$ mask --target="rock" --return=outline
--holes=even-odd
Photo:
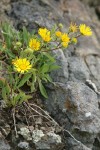
[[[5,140],[0,138],[0,150],[11,150],[11,148],[9,144],[8,144],[6,140],[5,142]]]
[[[11,150],[11,148],[7,141],[5,140],[3,135],[2,134],[0,130],[0,150]]]
[[[35,129],[32,133],[32,137],[33,143],[36,143],[41,140],[41,139],[44,135],[43,131],[41,130],[36,129],[36,131]]]
[[[46,142],[48,141],[40,141],[36,143],[35,144],[36,150],[51,150],[50,145]]]
[[[66,137],[65,142],[66,144],[65,149],[72,150],[100,150],[100,96],[97,97],[96,91],[95,91],[88,86],[84,84],[87,79],[94,83],[97,88],[98,93],[100,89],[100,33],[100,24],[99,20],[100,10],[99,8],[100,0],[58,0],[60,1],[54,0],[37,0],[39,1],[31,0],[24,0],[20,1],[12,0],[10,8],[9,6],[9,0],[2,0],[0,3],[1,13],[0,18],[5,21],[5,11],[13,21],[16,28],[21,29],[23,25],[27,27],[30,32],[33,28],[37,30],[40,27],[45,27],[50,28],[56,23],[60,22],[65,25],[64,31],[66,31],[66,26],[67,28],[73,19],[77,24],[84,23],[92,27],[93,32],[93,36],[85,38],[79,38],[76,50],[74,51],[73,47],[69,48],[64,51],[60,50],[53,53],[56,54],[57,64],[62,67],[58,70],[51,73],[52,78],[53,76],[53,81],[58,82],[55,87],[49,85],[48,93],[49,97],[47,101],[45,101],[47,109],[54,117],[64,128],[68,129],[75,138],[81,142],[78,142],[69,135]],[[51,139],[46,141],[41,138],[35,145],[37,149],[64,150],[62,143],[56,144],[52,137],[48,137]],[[20,134],[27,140],[31,140],[29,129],[25,128],[22,130],[20,130]],[[96,6],[94,8],[89,6]],[[62,146],[59,148],[59,144]],[[41,132],[42,135],[45,134]],[[10,9],[12,10],[9,12]]]
[[[61,143],[61,137],[53,132],[51,131],[47,133],[48,137],[52,138],[52,140],[56,143]]]
[[[96,7],[96,13],[97,13],[99,20],[100,18],[100,5]]]
[[[29,150],[29,143],[27,142],[19,142],[18,144],[18,148],[26,150]]]
[[[66,146],[68,149],[69,150],[91,150],[91,149],[82,144],[83,143],[77,142],[71,138],[68,138],[67,136]]]
[[[71,81],[80,80],[84,82],[85,81],[90,78],[89,70],[86,65],[83,59],[78,57],[73,57],[69,58],[69,62],[68,60],[69,64],[70,78]]]
[[[100,74],[100,59],[98,56],[97,58],[93,56],[88,56],[90,57],[86,57],[88,58],[86,59],[90,69],[92,76],[92,80],[96,85],[98,89],[99,91],[100,89],[100,75],[97,74]]]
[[[31,144],[32,142],[31,146],[33,143],[36,149],[37,150],[45,150],[43,149],[48,150],[56,150],[56,149],[58,150],[58,147],[62,148],[63,146],[63,144],[61,140],[61,137],[53,132],[54,131],[50,131],[44,134],[42,130],[34,129],[31,133],[30,135],[30,131],[25,127],[20,128],[20,131],[18,131],[18,134],[22,135],[25,140],[30,141]],[[26,142],[19,142],[18,144],[18,148],[21,149],[26,150],[31,149],[29,143],[25,141]],[[60,150],[62,150],[61,148]]]
[[[62,67],[56,71],[53,71],[51,74],[51,76],[54,82],[59,82],[60,81],[62,83],[66,83],[68,80],[69,75],[68,70],[68,62],[62,50],[61,49],[52,53],[57,56],[56,57],[57,62],[56,63],[60,65],[58,66]]]
[[[18,134],[22,135],[24,138],[25,139],[29,141],[33,139],[32,138],[29,130],[27,127],[23,127],[19,129],[21,130],[17,132],[19,133]]]
[[[100,131],[100,114],[98,106],[98,101],[96,93],[91,89],[84,84],[80,82],[75,82],[69,81],[71,82],[67,82],[67,84],[57,83],[55,88],[52,88],[52,90],[48,92],[49,97],[47,101],[45,101],[49,112],[53,112],[52,113],[59,122],[64,128],[69,129],[69,130],[76,138],[76,139],[80,141],[85,145],[90,148],[94,147],[93,146],[94,141]]]
[[[43,149],[48,150],[63,150],[64,145],[63,144],[61,140],[61,137],[53,132],[54,131],[51,131],[47,133],[44,138],[43,138],[37,142],[35,143],[36,149],[37,150],[45,150]]]
[[[8,21],[9,23],[9,20],[6,14],[8,12],[11,10],[10,0],[1,0],[0,3],[0,24],[3,22],[7,22]]]
[[[100,1],[98,0],[93,1],[95,0],[81,0],[85,3],[88,4],[93,7],[94,6],[100,5]]]

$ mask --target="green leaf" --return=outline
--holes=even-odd
[[[28,100],[29,99],[33,98],[32,97],[31,95],[25,95],[25,93],[21,92],[21,97],[19,102],[18,103],[19,105]]]
[[[6,94],[9,96],[11,89],[9,85],[7,84],[5,87]]]
[[[61,67],[57,65],[51,65],[49,69],[50,72],[54,70],[60,69]]]
[[[54,57],[49,54],[50,53],[43,52],[43,53],[51,62],[55,62],[56,61]]]
[[[19,83],[20,84],[16,87],[18,88],[22,87],[31,77],[31,74],[25,74]]]
[[[52,79],[49,74],[45,74],[45,78],[50,82],[53,82]]]
[[[42,95],[46,98],[48,98],[47,92],[46,91],[40,79],[39,79],[38,83],[39,81],[39,88]]]
[[[15,55],[10,51],[12,50],[8,50],[7,48],[6,52],[11,59],[15,58]]]
[[[34,71],[33,73],[31,85],[30,89],[31,87],[31,92],[34,92],[36,90],[35,86],[37,78],[36,77],[36,73]]]
[[[21,95],[22,94],[18,94],[16,95],[17,94],[13,95],[13,98],[11,100],[11,104],[14,106],[16,106],[18,103],[20,99]]]
[[[30,36],[30,34],[24,26],[23,28],[22,36],[23,44],[25,41],[26,45],[28,45]]]
[[[5,40],[5,42],[7,46],[7,48],[11,48],[12,44],[12,41],[14,41],[17,31],[10,25],[6,23],[3,23],[2,28],[2,33]]]
[[[32,83],[30,89],[31,87],[31,92],[33,92],[37,89],[35,89],[35,86],[34,82]]]
[[[2,89],[2,96],[3,100],[5,100],[6,102],[7,98],[7,94],[4,86]]]
[[[49,70],[49,65],[48,64],[44,64],[40,69],[41,72],[44,73],[48,72]]]
[[[3,88],[5,84],[5,78],[1,78],[0,76],[0,88]]]

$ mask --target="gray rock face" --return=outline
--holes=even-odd
[[[0,139],[0,150],[11,150],[11,148],[7,142],[4,141],[6,140]]]
[[[20,149],[29,150],[29,143],[27,142],[19,142],[18,145],[19,150]]]
[[[68,150],[91,150],[91,149],[82,144],[78,142],[74,142],[76,141],[71,138],[68,138],[67,142],[66,143],[66,147],[68,147]]]
[[[47,135],[46,139],[47,140],[43,139],[35,143],[36,149],[37,150],[45,150],[43,149],[48,150],[52,150],[50,149],[55,150],[57,149],[58,150],[63,150],[63,145],[61,139],[62,138],[58,135],[52,132],[48,132]]]
[[[3,22],[9,21],[9,20],[5,13],[6,12],[11,10],[10,0],[1,0],[0,3],[0,24]]]
[[[78,57],[73,57],[69,58],[69,66],[70,76],[70,80],[74,81],[75,80],[79,80],[84,81],[90,78],[89,70],[86,65],[83,59]]]
[[[82,142],[83,144],[92,149],[95,138],[97,138],[98,134],[100,131],[100,111],[99,109],[97,96],[95,92],[84,84],[79,82],[75,82],[69,81],[71,82],[67,82],[67,84],[58,83],[57,82],[56,87],[52,88],[52,90],[48,92],[49,98],[46,102],[47,107],[49,111],[50,112],[57,117],[59,121],[60,119],[61,126],[62,124],[64,128],[69,129],[72,134],[78,140]],[[58,110],[57,108],[59,108],[59,112]]]
[[[96,1],[92,0],[83,0],[85,1],[82,0],[83,2],[90,5],[91,7],[100,5],[100,1],[98,0],[94,0]]]
[[[92,73],[92,78],[94,78],[94,80],[99,90],[100,90],[100,68],[99,70],[100,66],[100,59],[98,56],[97,58],[93,56],[89,56],[91,57],[87,57],[87,63],[89,64],[91,73]]]
[[[60,65],[58,66],[62,67],[56,71],[52,72],[51,75],[52,78],[54,82],[59,82],[60,79],[61,83],[67,83],[69,75],[68,72],[68,62],[62,50],[61,49],[52,53],[57,56],[56,57],[57,62],[56,63]]]
[[[22,135],[25,141],[26,140],[25,142],[20,142],[18,143],[18,146],[17,146],[19,149],[23,149],[23,150],[30,150],[31,148],[33,148],[33,147],[30,148],[29,143],[28,142],[31,142],[31,144],[34,144],[34,147],[36,150],[56,150],[57,149],[58,150],[58,147],[60,147],[60,150],[63,150],[63,144],[61,140],[61,136],[57,134],[55,134],[53,131],[50,131],[46,133],[43,133],[43,131],[42,130],[35,129],[30,133],[29,129],[27,127],[22,127],[22,128],[20,128],[20,131],[18,132],[18,134]],[[28,141],[27,143],[26,141]]]

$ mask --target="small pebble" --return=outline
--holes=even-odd
[[[90,117],[91,116],[91,112],[89,112],[85,114],[86,117]]]

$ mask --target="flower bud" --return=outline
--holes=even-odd
[[[59,23],[58,27],[59,26],[61,28],[63,28],[63,24]]]
[[[26,53],[33,53],[33,50],[30,48],[28,48],[23,51]]]
[[[14,44],[18,47],[21,47],[22,45],[22,43],[20,42],[16,42],[16,44]]]
[[[77,38],[72,38],[72,42],[75,44],[77,44],[78,40],[77,42]]]

